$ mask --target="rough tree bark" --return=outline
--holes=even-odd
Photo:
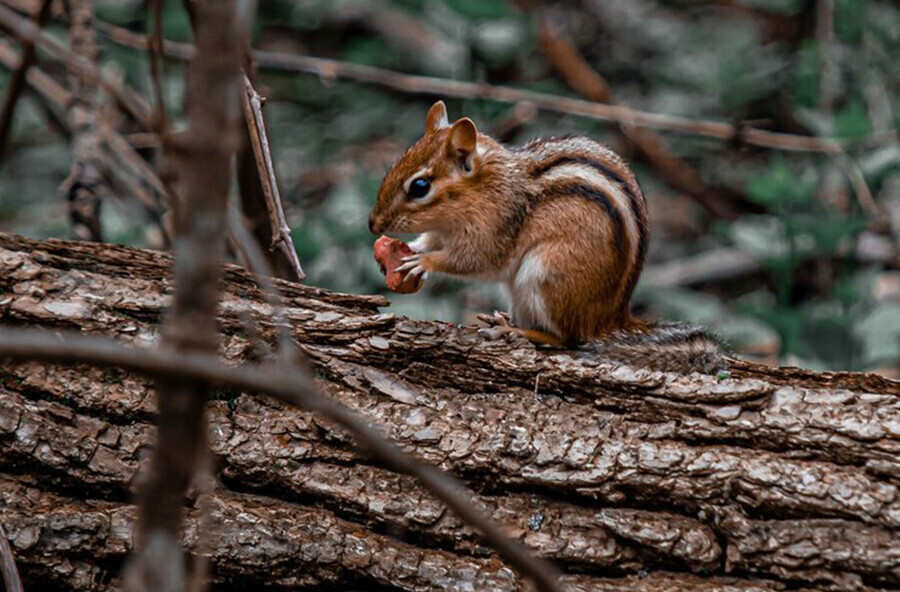
[[[529,344],[484,342],[473,328],[410,320],[380,312],[382,297],[343,295],[279,281],[290,331],[310,358],[324,391],[368,417],[404,448],[467,480],[485,508],[535,551],[559,563],[571,590],[863,590],[900,588],[900,384],[876,376],[775,369],[734,362],[730,378],[673,375],[609,364],[577,353],[536,349]],[[313,416],[249,394],[218,389],[210,410],[210,440],[220,478],[210,506],[215,530],[205,535],[216,589],[520,590],[525,584],[468,529],[409,478],[384,469],[359,450],[345,433]],[[132,542],[135,511],[131,499],[153,436],[154,400],[150,381],[117,371],[0,362],[0,521],[6,529],[28,589],[109,590],[119,587],[118,571]],[[56,241],[40,242],[0,233],[0,319],[4,325],[27,324],[113,335],[134,346],[149,346],[157,341],[160,319],[171,298],[170,258],[166,254],[106,245]],[[222,356],[232,364],[264,358],[276,335],[261,294],[246,272],[230,266],[223,275],[225,294],[219,312]],[[194,546],[200,509],[189,508],[185,543]]]

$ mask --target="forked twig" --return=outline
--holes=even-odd
[[[2,568],[3,581],[4,581],[6,592],[23,592],[23,587],[15,562],[11,547],[9,545],[6,533],[1,524],[0,527],[0,568]]]
[[[272,241],[269,249],[280,249],[290,263],[298,281],[303,281],[306,277],[299,261],[285,216],[275,173],[262,110],[265,99],[254,88],[248,77],[244,74],[243,79],[245,91],[243,95],[243,107],[250,137],[269,216]]]

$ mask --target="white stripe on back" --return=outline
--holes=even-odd
[[[608,197],[622,218],[631,245],[630,254],[632,260],[636,255],[639,247],[640,237],[637,221],[631,209],[629,197],[621,185],[589,165],[577,163],[568,163],[552,168],[539,178],[546,187],[561,181],[565,182],[580,181],[589,186],[594,187]]]

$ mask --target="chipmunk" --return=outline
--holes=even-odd
[[[616,360],[646,365],[664,370],[716,372],[723,364],[716,344],[700,330],[676,324],[646,324],[631,316],[630,303],[646,254],[649,237],[648,210],[636,178],[622,158],[596,140],[578,136],[538,139],[519,147],[504,146],[478,130],[470,118],[462,118],[450,124],[444,102],[438,100],[427,113],[425,134],[387,171],[368,225],[371,232],[423,233],[409,245],[413,252],[397,270],[423,279],[435,271],[459,277],[500,282],[509,294],[512,325],[499,312],[487,319],[493,326],[480,332],[491,339],[518,334],[537,344],[588,347]]]

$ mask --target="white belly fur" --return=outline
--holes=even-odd
[[[557,329],[549,318],[541,290],[541,284],[547,275],[546,271],[537,252],[532,250],[524,256],[512,276],[507,288],[509,298],[513,324],[519,327],[529,329],[537,329],[557,333]]]

